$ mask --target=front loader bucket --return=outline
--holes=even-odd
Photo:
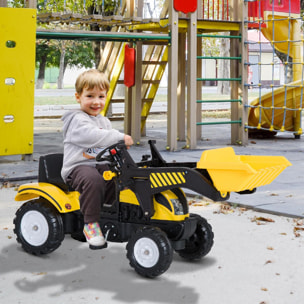
[[[232,147],[225,148],[204,151],[201,156],[201,158],[197,164],[197,168],[204,169],[206,168],[217,190],[223,192],[239,192],[247,190],[251,190],[257,187],[269,184],[287,167],[292,165],[284,156],[258,156],[236,155]]]

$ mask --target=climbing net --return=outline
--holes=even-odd
[[[304,41],[301,37],[301,30],[300,1],[285,0],[262,1],[264,0],[251,0],[248,4],[248,19],[246,23],[249,29],[248,33],[256,32],[255,39],[250,39],[250,35],[246,42],[249,52],[247,65],[248,71],[248,80],[246,84],[249,90],[254,92],[258,95],[248,106],[249,115],[247,128],[252,132],[274,133],[279,132],[292,132],[297,139],[302,133],[303,91],[303,71]]]

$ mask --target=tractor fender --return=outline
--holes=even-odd
[[[15,201],[24,201],[33,199],[38,197],[42,197],[48,201],[61,213],[66,213],[78,210],[80,209],[79,198],[79,192],[75,191],[68,192],[64,192],[63,190],[56,186],[48,183],[32,183],[30,184],[24,184],[19,187],[17,195],[15,197]]]

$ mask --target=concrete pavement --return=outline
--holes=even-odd
[[[304,291],[300,283],[303,277],[304,231],[303,220],[293,219],[279,215],[288,215],[298,218],[304,218],[304,193],[303,189],[304,173],[303,155],[304,149],[303,139],[296,140],[289,134],[281,134],[274,139],[250,140],[248,147],[234,147],[237,154],[265,155],[283,155],[294,165],[285,170],[272,184],[258,188],[256,193],[242,196],[232,193],[229,202],[233,208],[227,209],[221,204],[210,204],[197,198],[197,203],[191,203],[190,212],[199,214],[207,219],[212,226],[215,237],[214,245],[210,253],[200,261],[192,262],[185,261],[175,253],[171,267],[161,276],[153,280],[148,280],[138,276],[130,266],[126,257],[125,244],[110,243],[106,250],[89,250],[86,243],[77,242],[67,235],[59,248],[50,254],[40,257],[30,255],[24,252],[16,240],[13,221],[16,211],[22,203],[13,201],[16,194],[16,185],[34,180],[37,175],[39,156],[47,153],[62,152],[61,122],[57,119],[35,119],[34,152],[32,161],[22,161],[20,155],[0,157],[0,178],[4,181],[10,180],[10,187],[0,187],[0,303],[45,304],[59,303],[64,304],[76,303],[117,304],[133,303],[142,304],[199,304],[203,303],[214,304],[222,303],[271,304],[302,303],[304,295]],[[141,155],[148,153],[147,139],[155,139],[164,159],[168,161],[198,161],[203,150],[229,146],[230,138],[229,127],[222,125],[204,127],[203,140],[198,142],[198,148],[194,150],[183,150],[184,142],[179,142],[179,152],[166,152],[166,115],[151,115],[147,124],[147,135],[138,146],[131,147],[130,152],[136,161],[140,160]],[[124,124],[120,121],[113,121],[113,127],[122,130]],[[277,214],[264,214],[251,209]],[[249,208],[236,208],[237,205]]]
[[[293,134],[281,133],[272,139],[253,139],[249,141],[249,145],[245,147],[234,146],[236,154],[255,155],[280,155],[284,156],[291,162],[293,166],[288,168],[277,178],[269,185],[258,188],[256,193],[248,195],[241,195],[232,193],[228,203],[249,207],[255,209],[278,214],[299,217],[304,217],[304,193],[303,189],[304,175],[304,139],[294,139]],[[203,133],[203,139],[198,142],[197,149],[193,150],[182,149],[186,142],[179,142],[179,150],[176,152],[170,152],[166,151],[166,116],[159,114],[150,116],[147,123],[147,133],[138,146],[134,146],[129,150],[136,162],[140,160],[142,155],[149,153],[149,148],[147,143],[148,139],[155,139],[157,142],[157,146],[165,160],[170,161],[175,160],[179,162],[189,161],[194,162],[198,161],[204,149],[211,149],[230,146],[230,128],[226,125],[220,125],[204,126]],[[59,119],[41,119],[35,118],[34,147],[33,159],[30,161],[22,161],[20,155],[12,156],[0,156],[0,182],[10,181],[14,183],[23,183],[37,178],[38,170],[38,160],[40,155],[51,153],[62,152],[63,147],[62,145],[61,122]],[[123,121],[113,121],[113,127],[123,131]],[[47,111],[50,118],[58,115],[58,112],[54,116],[52,111]],[[67,109],[62,108],[60,114]]]

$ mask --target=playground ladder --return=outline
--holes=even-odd
[[[142,74],[141,101],[141,132],[144,132],[144,127],[152,105],[155,98],[163,75],[168,62],[168,49],[166,45],[149,45],[146,50],[142,64],[143,65]],[[111,42],[112,43],[107,43],[102,56],[103,60],[100,66],[101,69],[106,73],[110,80],[110,89],[107,95],[106,104],[102,114],[107,116],[109,113],[110,105],[116,103],[125,103],[125,98],[113,98],[117,84],[121,84],[124,83],[120,79],[124,64],[124,49],[125,43]]]
[[[198,61],[199,60],[205,59],[210,60],[210,59],[221,60],[236,60],[241,61],[243,57],[239,56],[225,56],[227,57],[219,56],[197,56]],[[203,100],[201,99],[197,100],[198,105],[199,104],[206,103],[232,103],[237,102],[242,103],[242,99],[234,99],[230,99],[208,100]],[[242,39],[241,35],[226,35],[202,34],[198,34],[197,37],[200,38],[221,38],[238,39]],[[197,80],[198,82],[203,81],[237,81],[241,82],[242,78],[241,77],[219,78],[204,78],[198,77]],[[238,120],[223,121],[215,122],[203,122],[199,121],[195,124],[200,125],[205,125],[228,124],[241,124],[242,120],[240,119]]]

